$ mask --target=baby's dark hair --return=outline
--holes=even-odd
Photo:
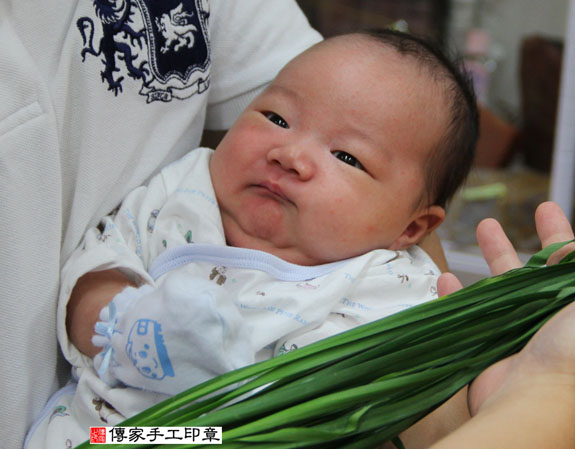
[[[451,108],[451,115],[446,132],[432,152],[425,169],[425,178],[428,196],[422,200],[427,200],[427,205],[438,205],[444,207],[464,182],[472,166],[479,132],[479,120],[475,94],[470,79],[460,64],[453,61],[438,47],[430,41],[411,34],[388,29],[360,31],[358,34],[366,36],[394,49],[399,53],[413,58],[429,71],[433,79],[442,85]]]

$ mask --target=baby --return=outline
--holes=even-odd
[[[466,80],[445,57],[421,40],[398,32],[382,31],[338,36],[316,45],[291,61],[260,96],[244,111],[215,150],[198,148],[128,195],[118,211],[89,232],[63,269],[58,329],[62,351],[73,366],[75,382],[56,395],[47,406],[45,418],[29,434],[28,447],[77,445],[88,437],[89,425],[113,425],[169,396],[219,374],[279,354],[436,297],[435,284],[440,271],[416,244],[443,221],[445,204],[465,178],[471,165],[478,129],[475,100]]]

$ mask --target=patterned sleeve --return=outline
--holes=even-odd
[[[57,321],[58,325],[58,337],[65,355],[72,364],[77,364],[81,355],[70,343],[67,336],[65,324],[66,306],[73,288],[80,277],[89,272],[111,269],[119,269],[138,284],[155,284],[147,271],[148,266],[161,250],[161,244],[153,233],[155,221],[168,196],[177,187],[179,180],[185,178],[194,162],[194,158],[186,157],[170,165],[159,174],[152,178],[149,184],[137,188],[127,195],[117,210],[102,219],[98,226],[89,229],[78,247],[67,260],[62,269]]]

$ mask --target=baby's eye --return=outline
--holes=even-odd
[[[273,123],[283,128],[288,129],[289,127],[288,123],[280,116],[273,112],[267,111],[263,113],[267,119],[271,121]]]
[[[332,154],[343,162],[359,169],[364,170],[363,166],[355,157],[348,153],[344,151],[335,150]]]

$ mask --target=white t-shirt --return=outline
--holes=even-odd
[[[27,427],[31,424],[52,392],[58,387],[55,315],[60,268],[87,228],[117,205],[125,194],[151,177],[160,168],[198,145],[204,125],[214,129],[228,127],[249,101],[290,58],[321,38],[310,27],[294,1],[244,0],[184,0],[177,2],[150,2],[146,0],[119,2],[117,10],[105,7],[108,2],[45,0],[40,2],[0,1],[0,223],[3,237],[0,246],[2,352],[0,358],[2,385],[0,401],[0,440],[6,449],[19,448]]]

